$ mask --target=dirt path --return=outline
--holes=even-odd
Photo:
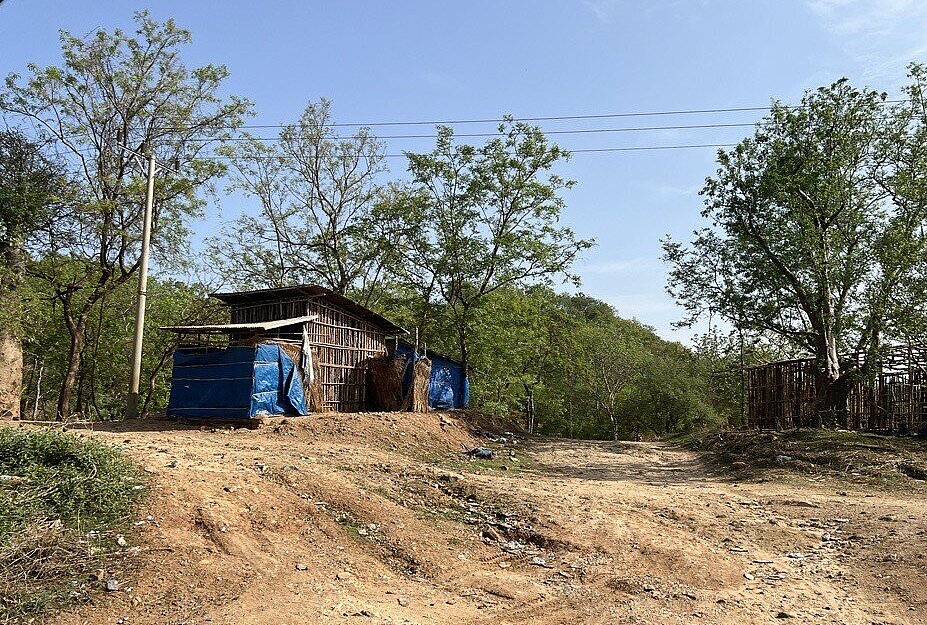
[[[259,431],[140,428],[129,425],[93,434],[124,446],[149,473],[154,491],[139,519],[137,569],[118,591],[60,617],[61,623],[495,623],[711,623],[744,625],[750,623],[927,623],[927,511],[923,490],[884,492],[836,482],[794,478],[740,484],[707,468],[690,452],[661,443],[590,443],[547,439],[495,448],[502,460],[466,462],[459,452],[480,443],[463,423],[448,415],[327,415],[316,420],[280,423]]]

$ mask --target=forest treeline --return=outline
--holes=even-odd
[[[146,178],[139,159],[151,154],[163,165],[154,184],[153,264],[143,370],[145,410],[164,408],[173,338],[157,331],[157,326],[225,320],[224,312],[207,296],[212,291],[315,283],[352,298],[416,333],[420,343],[459,358],[470,372],[473,407],[545,433],[585,437],[628,437],[740,422],[744,411],[743,367],[781,357],[812,356],[817,367],[813,410],[820,425],[847,426],[849,390],[860,380],[877,375],[881,354],[894,343],[923,343],[927,289],[927,68],[912,63],[900,100],[842,80],[806,93],[797,106],[774,102],[751,136],[717,155],[717,168],[702,187],[704,224],[689,242],[663,241],[669,292],[682,307],[684,325],[709,320],[710,331],[687,347],[658,338],[644,323],[624,318],[606,303],[585,296],[573,265],[596,242],[566,225],[568,191],[577,183],[558,174],[570,155],[537,127],[507,116],[484,142],[464,143],[450,127],[437,126],[433,149],[389,163],[385,145],[370,128],[338,125],[329,100],[310,101],[296,121],[277,127],[247,127],[256,105],[244,97],[226,94],[226,66],[186,67],[182,54],[192,35],[170,20],[160,23],[137,13],[135,32],[99,30],[84,39],[62,33],[62,64],[11,74],[0,91],[0,259],[0,412],[55,418],[118,418],[123,410]],[[209,229],[194,250],[189,229],[222,189],[245,201],[247,211]]]
[[[166,167],[157,175],[141,396],[147,413],[165,408],[174,336],[157,331],[158,326],[224,321],[226,312],[208,297],[213,290],[317,283],[357,300],[416,333],[422,345],[460,357],[470,372],[473,408],[516,420],[530,430],[581,437],[622,437],[679,430],[723,419],[724,406],[713,403],[706,359],[679,344],[662,340],[641,322],[622,318],[608,304],[583,295],[573,262],[595,242],[580,237],[562,223],[568,190],[576,183],[556,173],[569,156],[537,127],[509,118],[499,124],[497,135],[476,146],[458,141],[451,128],[438,127],[433,151],[406,154],[405,171],[390,172],[384,145],[369,128],[348,129],[334,124],[332,104],[324,99],[308,103],[300,118],[269,136],[255,136],[241,126],[256,110],[247,98],[222,94],[228,70],[219,64],[188,69],[181,57],[191,35],[171,21],[160,23],[139,12],[135,32],[99,30],[85,39],[62,33],[62,63],[8,76],[0,98],[5,123],[0,154],[0,208],[2,212],[2,346],[6,411],[25,417],[119,419],[125,407],[146,176],[138,157],[152,153]],[[191,249],[189,226],[222,187],[247,199],[248,211],[211,231],[204,245]]]

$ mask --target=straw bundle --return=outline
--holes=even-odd
[[[413,369],[412,383],[405,403],[409,411],[416,412],[428,412],[429,408],[429,399],[431,368],[431,360],[424,356],[417,359],[414,364]]]
[[[389,411],[397,411],[401,409],[403,404],[402,389],[402,382],[407,363],[407,358],[393,354],[371,358],[368,363],[369,384],[379,408]]]
[[[311,365],[312,373],[312,381],[306,380],[304,374],[304,386],[306,398],[307,410],[310,412],[321,412],[326,411],[324,387],[322,381],[321,367],[318,350],[308,347],[307,348],[311,363],[307,362],[307,368]]]

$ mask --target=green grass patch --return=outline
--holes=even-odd
[[[117,533],[130,525],[131,514],[143,491],[142,476],[132,461],[116,448],[86,437],[55,430],[34,430],[0,427],[0,593],[0,622],[29,622],[69,603],[87,600],[122,563],[126,551],[117,542]]]
[[[927,440],[921,438],[888,436],[868,433],[815,429],[802,429],[777,432],[740,431],[693,434],[676,437],[672,441],[700,452],[712,463],[733,470],[742,477],[757,477],[773,470],[842,478],[857,482],[901,487],[921,485],[923,481],[911,477],[927,471]]]

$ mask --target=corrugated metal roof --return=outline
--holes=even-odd
[[[159,328],[160,330],[174,332],[180,334],[215,334],[232,333],[244,331],[266,331],[282,327],[301,324],[317,319],[319,315],[309,315],[298,317],[264,322],[229,324],[198,325],[180,326],[164,326]]]
[[[323,298],[380,328],[388,335],[394,335],[407,334],[407,331],[386,318],[346,297],[319,285],[300,285],[295,286],[223,293],[215,293],[211,296],[229,305],[234,305],[252,303],[269,302],[306,297],[312,298],[316,297]]]

